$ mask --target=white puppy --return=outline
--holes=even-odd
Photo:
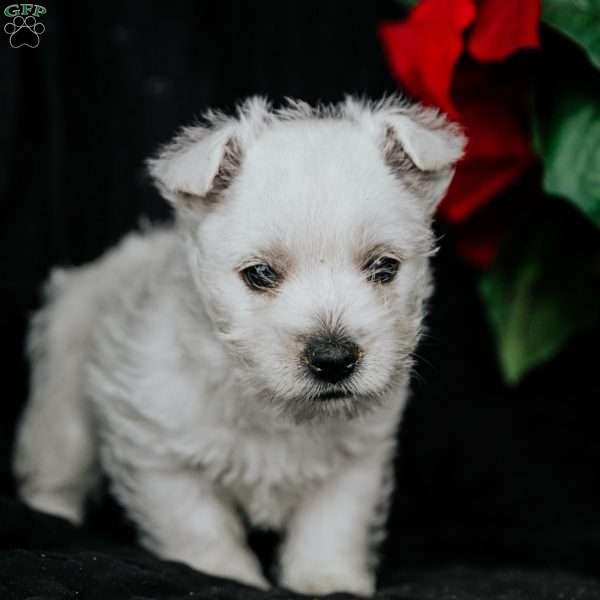
[[[48,303],[34,318],[28,344],[33,366],[31,395],[18,432],[14,465],[23,499],[33,507],[80,523],[85,499],[104,470],[115,494],[139,529],[141,543],[159,556],[184,562],[200,570],[266,588],[268,584],[245,540],[245,525],[284,531],[280,560],[280,584],[301,593],[322,594],[341,590],[369,596],[374,591],[374,546],[382,537],[396,429],[407,398],[412,355],[421,330],[425,302],[431,291],[428,260],[433,248],[431,218],[446,189],[465,142],[460,132],[437,113],[392,97],[375,104],[349,98],[337,106],[313,108],[299,101],[275,111],[260,97],[247,101],[233,118],[210,112],[204,125],[187,128],[148,165],[160,191],[176,208],[176,225],[129,236],[116,248],[86,267],[54,272],[48,285]]]

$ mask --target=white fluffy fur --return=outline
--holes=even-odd
[[[299,592],[321,594],[342,590],[369,596],[374,591],[374,543],[380,539],[391,482],[389,466],[397,426],[406,401],[412,354],[421,331],[424,303],[430,293],[428,258],[432,251],[431,215],[449,182],[465,140],[442,116],[392,97],[375,104],[349,99],[339,105],[314,109],[299,101],[275,111],[262,99],[249,99],[233,118],[209,113],[206,124],[186,129],[149,164],[158,187],[177,209],[176,226],[130,235],[117,247],[87,267],[54,273],[48,285],[48,303],[33,319],[29,343],[33,369],[31,395],[18,432],[14,464],[22,498],[32,506],[80,523],[85,500],[104,469],[112,489],[139,528],[141,543],[162,557],[183,561],[198,569],[265,588],[268,584],[245,541],[244,523],[284,531],[279,570],[281,584]],[[348,385],[350,399],[316,400],[323,386],[312,380],[299,360],[307,335],[342,329],[363,349],[362,363]],[[276,293],[257,293],[244,285],[239,270],[256,259],[277,261],[286,276]],[[386,285],[369,282],[361,266],[376,247],[403,259],[397,277]]]

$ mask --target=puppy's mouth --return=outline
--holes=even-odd
[[[320,401],[342,399],[348,398],[352,395],[348,391],[344,390],[330,390],[318,393],[315,397],[315,400]]]

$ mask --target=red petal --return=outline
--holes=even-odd
[[[463,32],[475,18],[475,6],[473,0],[422,0],[413,10],[407,19],[401,22],[385,22],[380,25],[379,32],[392,72],[410,94],[424,103],[437,106],[452,115],[456,114],[450,95],[450,88],[454,69],[463,48]]]
[[[469,216],[523,174],[535,162],[535,157],[528,143],[528,139],[509,121],[498,116],[497,127],[484,129],[476,121],[465,127],[470,138],[465,159],[460,163],[446,196],[440,205],[439,212],[446,220],[456,223],[466,220]],[[501,128],[504,123],[505,129]]]
[[[495,260],[501,243],[514,226],[515,222],[522,222],[528,218],[526,215],[533,215],[543,209],[543,204],[546,200],[540,192],[540,172],[533,172],[531,177],[527,176],[509,188],[501,195],[472,215],[468,221],[454,227],[452,235],[455,241],[457,252],[470,263],[479,268],[488,268]]]
[[[527,121],[527,86],[520,73],[512,68],[462,65],[456,74],[454,90],[461,121],[469,140],[464,158],[459,164],[450,188],[439,209],[441,215],[450,222],[457,223],[463,221],[525,172],[536,160],[531,146],[528,133],[523,123]]]
[[[478,13],[467,43],[469,53],[479,61],[500,61],[521,48],[539,48],[540,0],[482,0],[478,9]]]
[[[459,238],[456,244],[456,249],[459,255],[472,265],[481,269],[488,269],[493,263],[498,253],[499,244],[501,240],[501,236],[495,239],[490,237],[488,232],[476,232],[472,235],[468,235],[462,238]]]
[[[483,267],[493,260],[501,233],[488,230],[480,234],[470,226],[469,218],[482,214],[482,208],[531,167],[535,160],[526,126],[528,119],[527,101],[529,72],[523,74],[520,61],[484,66],[465,60],[456,68],[464,46],[463,33],[474,21],[468,44],[470,54],[482,61],[497,61],[524,47],[539,47],[538,31],[540,7],[539,0],[480,0],[477,5],[479,11],[475,22],[475,4],[473,0],[422,0],[403,22],[382,23],[379,32],[391,69],[403,87],[419,101],[439,107],[462,124],[469,139],[465,157],[460,163],[447,195],[440,206],[440,214],[459,230],[459,251],[473,263]]]

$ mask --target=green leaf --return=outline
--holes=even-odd
[[[600,0],[542,0],[542,21],[555,28],[574,41],[584,49],[595,66],[600,69]]]
[[[531,232],[529,226],[502,247],[498,260],[482,280],[480,289],[495,336],[500,366],[505,379],[510,384],[516,384],[527,371],[554,357],[572,336],[600,321],[600,235],[581,218],[573,220],[567,210],[567,217],[549,213],[548,218]],[[547,199],[548,204],[561,201]]]
[[[572,202],[600,228],[600,85],[596,82],[579,81],[571,84],[565,82],[565,87],[556,88],[545,98],[546,108],[544,113],[536,112],[534,116],[534,144],[542,159],[544,168],[543,179],[544,190],[549,194],[564,197]]]
[[[418,4],[419,0],[397,0],[397,4],[407,11],[407,12],[411,10]]]

